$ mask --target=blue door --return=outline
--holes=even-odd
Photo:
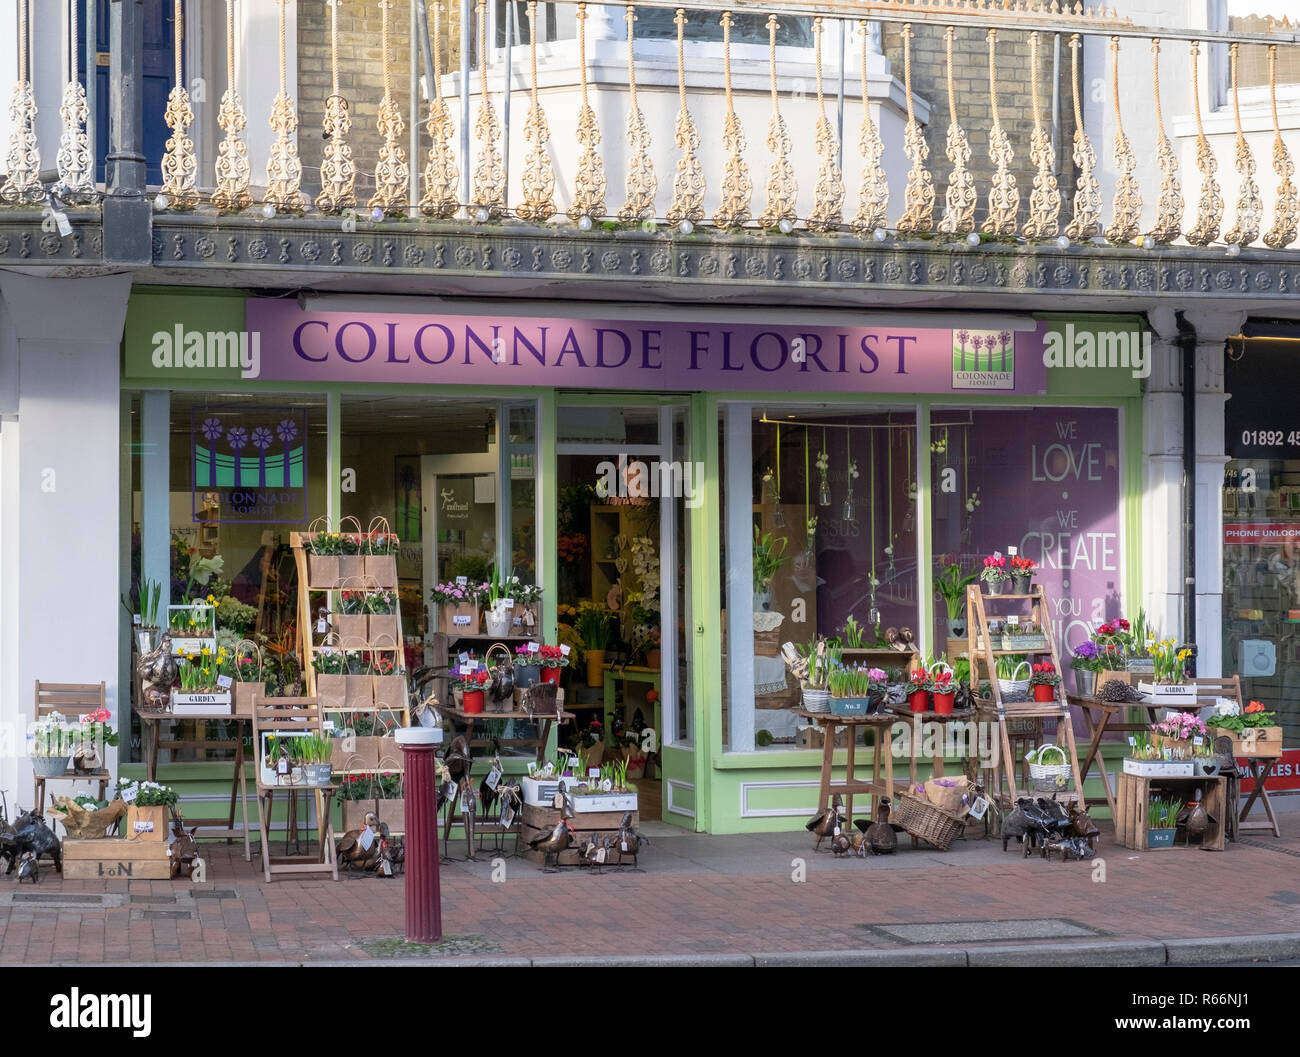
[[[176,0],[145,0],[143,7],[144,29],[143,66],[143,138],[148,183],[161,184],[161,162],[168,136],[164,115],[167,99],[174,84],[175,62],[173,18]],[[110,0],[91,0],[96,10],[94,67],[96,100],[95,129],[97,166],[96,179],[102,182],[105,178],[105,160],[108,150],[110,83],[109,56]],[[86,79],[85,18],[79,20],[79,70],[83,84]]]

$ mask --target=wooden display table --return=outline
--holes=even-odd
[[[833,796],[838,793],[844,797],[846,827],[852,823],[854,794],[863,794],[872,796],[872,819],[879,818],[880,799],[885,796],[893,797],[896,791],[892,766],[893,762],[887,733],[899,717],[890,712],[858,716],[845,716],[795,709],[794,714],[813,722],[822,730],[824,742],[817,813],[827,809]],[[875,731],[871,781],[862,781],[855,779],[855,747],[857,727],[867,727]],[[848,737],[845,781],[836,783],[832,781],[835,746],[834,728],[838,725],[850,728]]]
[[[181,739],[169,739],[164,742],[169,749],[201,746],[209,748],[233,748],[235,753],[229,809],[226,817],[184,818],[186,827],[200,827],[202,839],[225,839],[228,845],[241,836],[244,844],[244,860],[251,863],[251,849],[245,769],[244,738],[240,737],[227,741],[196,741]],[[158,751],[161,743],[161,727],[163,722],[194,720],[203,721],[229,720],[238,724],[241,736],[245,722],[251,724],[252,717],[247,715],[221,714],[176,716],[170,713],[144,713],[137,709],[136,713],[140,721],[147,780],[156,783]],[[242,809],[242,829],[235,826],[237,803]]]
[[[1222,851],[1224,847],[1228,806],[1226,802],[1226,779],[1220,776],[1162,777],[1146,777],[1121,772],[1119,776],[1117,805],[1118,809],[1115,819],[1115,839],[1118,846],[1148,852],[1147,811],[1153,784],[1163,789],[1174,786],[1180,796],[1190,799],[1197,787],[1203,791],[1202,803],[1208,813],[1217,820],[1208,827],[1202,839],[1202,847]]]
[[[917,763],[919,756],[919,749],[924,747],[924,735],[918,737],[918,722],[921,726],[932,723],[942,726],[955,722],[972,722],[976,716],[976,710],[972,708],[943,714],[931,711],[923,712],[912,712],[906,703],[900,705],[886,705],[887,709],[899,720],[912,723],[912,731],[909,740],[909,788],[914,788],[917,783]],[[933,778],[944,777],[944,754],[942,750],[931,758]]]
[[[1265,756],[1255,755],[1244,758],[1246,774],[1254,783],[1253,788],[1240,812],[1236,825],[1237,831],[1271,831],[1276,838],[1281,836],[1280,827],[1264,784],[1280,760],[1281,756]],[[1267,819],[1246,819],[1257,800],[1261,801]]]

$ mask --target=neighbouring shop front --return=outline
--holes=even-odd
[[[828,635],[897,650],[901,668],[913,657],[960,659],[964,607],[949,608],[935,587],[952,565],[973,573],[984,555],[1012,547],[1038,563],[1063,655],[1139,598],[1140,383],[1130,370],[1088,367],[1057,355],[1095,331],[1138,331],[1135,318],[914,312],[881,314],[742,308],[464,302],[375,297],[243,297],[224,292],[141,291],[131,297],[123,354],[122,592],[130,600],[141,583],[162,583],[171,602],[212,594],[221,644],[254,640],[272,693],[301,679],[303,623],[293,536],[319,524],[395,535],[399,663],[409,675],[429,665],[481,658],[494,640],[476,625],[446,625],[435,601],[450,588],[515,577],[536,608],[504,637],[512,651],[529,641],[565,648],[565,706],[578,717],[558,738],[640,768],[641,817],[717,833],[802,826],[816,797],[822,752],[811,748],[779,646]],[[177,720],[159,773],[191,794],[228,795],[231,732],[218,722]],[[508,746],[537,732],[504,725],[498,731],[506,773],[522,773],[534,752]],[[130,614],[123,609],[120,686],[130,686]],[[122,764],[143,759],[138,720]]]

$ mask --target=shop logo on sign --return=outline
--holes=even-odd
[[[305,408],[227,407],[196,407],[192,413],[193,518],[196,522],[293,523],[306,521],[307,505],[306,473],[307,413]]]
[[[1008,331],[959,330],[952,332],[953,348],[952,389],[957,390],[1013,390],[1015,386],[1014,363],[1014,334]]]

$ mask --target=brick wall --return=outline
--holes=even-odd
[[[992,124],[986,31],[960,28],[954,33],[953,50],[954,81],[958,121],[965,130],[972,153],[969,165],[980,197],[975,213],[977,226],[986,218],[988,184],[993,169],[988,157],[988,131]],[[1034,172],[1029,156],[1030,140],[1034,125],[1029,64],[1029,34],[1000,31],[997,43],[998,105],[1001,124],[1011,140],[1022,221],[1026,217]],[[912,91],[931,103],[931,124],[925,129],[930,152],[928,163],[936,188],[935,222],[941,217],[950,168],[946,155],[946,136],[950,119],[947,91],[947,66],[943,27],[913,25],[912,50]],[[1071,72],[1068,38],[1062,37],[1061,54],[1057,181],[1063,192],[1062,227],[1068,222],[1070,197],[1076,173],[1071,154],[1074,125],[1070,80]],[[1039,41],[1039,89],[1041,118],[1050,135],[1051,110],[1052,36],[1044,33]],[[902,25],[889,23],[883,25],[883,49],[898,80],[904,80]]]
[[[382,32],[380,10],[374,0],[344,0],[338,11],[338,54],[340,91],[348,100],[353,118],[351,141],[354,159],[358,167],[357,197],[363,204],[373,191],[373,169],[382,141],[375,125],[383,93]],[[299,132],[299,150],[304,168],[303,187],[318,188],[322,143],[320,125],[331,86],[330,11],[322,2],[299,4],[297,27],[299,112],[302,122]],[[389,73],[393,88],[406,121],[409,86],[409,1],[394,4],[389,13]],[[440,59],[444,73],[451,72],[459,60],[459,28],[460,4],[454,0],[441,0],[442,39]],[[429,0],[429,18],[432,31],[434,0]],[[402,146],[408,147],[409,129],[403,132]]]

